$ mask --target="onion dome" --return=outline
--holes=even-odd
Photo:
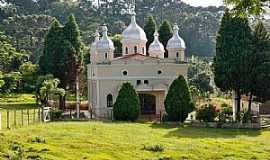
[[[114,51],[115,47],[114,49],[114,45],[111,39],[109,39],[108,34],[108,30],[107,26],[104,25],[102,28],[102,36],[101,40],[100,40],[96,43],[97,51],[100,52],[105,52]]]
[[[184,40],[180,37],[178,33],[179,29],[179,28],[176,23],[173,28],[174,34],[173,32],[173,37],[168,41],[167,45],[167,49],[185,49],[186,47]]]
[[[149,51],[148,51],[150,55],[151,56],[160,58],[164,58],[164,54],[165,50],[163,45],[159,40],[159,35],[157,31],[155,31],[154,36],[154,41],[150,44],[149,49]]]
[[[134,13],[136,12],[132,13],[131,22],[129,26],[123,31],[122,36],[123,34],[123,39],[126,40],[136,40],[143,41],[147,42],[147,38],[145,33],[143,29],[136,23],[136,13]]]

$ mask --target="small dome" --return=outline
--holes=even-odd
[[[174,31],[173,36],[168,42],[167,45],[167,49],[185,49],[186,47],[184,40],[180,37],[178,33],[179,29],[177,25],[175,24],[173,28]]]
[[[108,32],[107,26],[103,26],[102,29],[102,39],[97,42],[96,43],[96,47],[98,52],[108,51],[112,50],[113,52],[114,48],[115,50],[114,45],[111,39],[109,39],[108,35],[107,31]]]
[[[163,55],[165,51],[163,44],[159,41],[159,35],[157,31],[155,31],[154,36],[154,40],[150,45],[149,47],[149,51],[147,52],[149,52],[151,56],[158,54],[162,54],[163,57],[165,55]]]
[[[137,14],[133,13],[131,18],[131,22],[129,26],[123,31],[122,36],[123,34],[123,39],[132,40],[139,40],[146,41],[147,43],[147,38],[145,33],[143,29],[138,25],[137,26],[136,19],[136,15]]]

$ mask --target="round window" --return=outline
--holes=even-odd
[[[161,70],[157,70],[159,71],[157,72],[159,75],[163,73],[162,72]]]
[[[124,76],[127,76],[128,74],[128,72],[126,71],[124,71],[122,72]]]

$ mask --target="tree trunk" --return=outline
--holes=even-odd
[[[249,100],[248,108],[248,112],[251,113],[252,107],[251,109],[253,95],[254,94],[250,93]]]
[[[241,103],[241,95],[240,91],[237,91],[236,94],[237,97],[236,98],[237,104],[236,102],[237,107],[236,105],[237,110],[236,113],[236,120],[239,122],[241,118],[240,117]]]
[[[76,105],[77,119],[81,118],[80,117],[80,97],[79,93],[80,95],[79,86],[79,73],[77,70],[76,75]]]

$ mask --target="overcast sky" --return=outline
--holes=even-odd
[[[221,2],[224,0],[181,0],[184,1],[186,3],[187,3],[193,6],[201,6],[205,7],[210,6],[220,6],[224,3]]]

